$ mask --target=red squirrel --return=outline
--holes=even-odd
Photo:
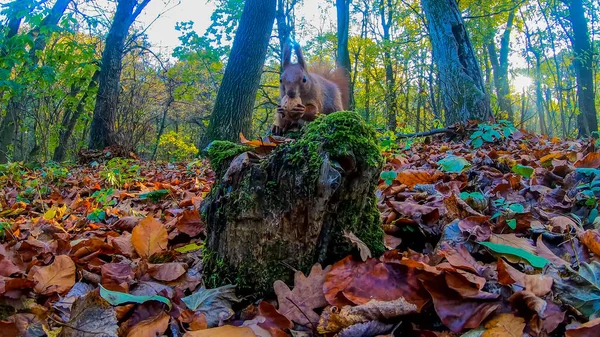
[[[292,54],[292,49],[288,41],[283,48],[283,64],[280,82],[280,99],[281,103],[277,108],[275,119],[271,130],[274,135],[280,135],[296,127],[300,127],[306,123],[315,120],[318,114],[327,114],[348,109],[349,101],[349,83],[343,68],[339,67],[333,70],[320,67],[309,70],[303,56],[300,46],[296,43],[294,49],[299,63],[294,64],[291,62]]]

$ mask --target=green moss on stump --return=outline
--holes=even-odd
[[[251,149],[250,147],[243,145],[236,144],[228,141],[213,141],[209,146],[207,150],[208,158],[210,159],[213,169],[217,170],[221,169],[221,165],[226,163],[226,161],[234,158],[234,157]]]
[[[342,236],[345,230],[353,232],[377,255],[383,252],[383,233],[376,204],[375,190],[383,162],[375,131],[355,112],[337,112],[317,119],[302,129],[300,138],[291,144],[281,145],[267,157],[235,173],[235,179],[222,179],[228,167],[226,160],[246,150],[233,143],[220,142],[208,150],[218,178],[212,192],[203,205],[203,212],[208,228],[207,248],[204,257],[204,277],[209,286],[235,283],[242,292],[263,294],[271,292],[273,282],[279,279],[289,283],[293,277],[293,268],[307,273],[315,262],[331,264],[353,251],[353,246]]]

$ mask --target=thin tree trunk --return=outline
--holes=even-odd
[[[354,99],[353,94],[354,90],[350,75],[351,66],[349,50],[349,37],[350,15],[350,6],[351,0],[336,0],[337,22],[337,36],[338,40],[337,55],[337,64],[344,69],[344,73],[350,86],[349,90],[348,105],[352,111],[354,107]]]
[[[514,121],[514,113],[512,107],[510,96],[510,88],[508,76],[508,70],[509,66],[508,62],[508,58],[510,50],[510,35],[512,30],[515,14],[515,9],[509,13],[506,29],[503,34],[501,41],[500,53],[498,56],[493,38],[487,45],[488,50],[494,74],[494,79],[498,103],[501,111],[507,113],[509,121]]]
[[[33,46],[30,50],[29,57],[26,61],[24,66],[30,73],[37,66],[38,60],[37,53],[45,49],[47,41],[47,30],[52,30],[58,24],[66,9],[72,0],[57,0],[50,12],[41,22],[39,27],[36,28],[29,34],[35,38]],[[12,141],[12,137],[17,129],[18,122],[20,113],[25,109],[25,103],[28,93],[22,92],[20,93],[15,93],[10,99],[7,105],[6,115],[4,117],[0,126],[0,163],[6,163],[8,160],[8,148]],[[12,27],[9,27],[9,34],[11,34],[15,28],[18,30],[21,18],[18,25],[14,21]]]
[[[573,31],[572,42],[575,57],[574,64],[577,76],[577,90],[579,110],[578,121],[578,137],[584,137],[590,136],[592,132],[598,131],[598,124],[595,103],[594,83],[593,72],[593,60],[594,50],[591,44],[585,11],[582,0],[571,0],[569,6],[570,19]]]
[[[66,111],[62,121],[62,128],[59,134],[59,140],[58,145],[53,154],[53,160],[56,162],[62,162],[65,158],[67,147],[77,122],[85,110],[85,106],[88,99],[93,90],[98,86],[98,81],[100,72],[98,69],[92,77],[87,89],[75,107],[71,106]],[[71,91],[72,96],[76,96],[79,92],[79,88]]]
[[[151,158],[151,160],[155,160],[157,151],[159,145],[160,139],[163,134],[165,128],[165,124],[169,109],[172,104],[175,100],[174,93],[174,81],[169,78],[167,82],[167,86],[168,96],[164,106],[163,111],[162,117],[159,125],[156,139]]]
[[[494,120],[488,95],[486,93],[480,67],[466,29],[456,0],[421,0],[422,6],[427,18],[434,58],[437,64],[442,87],[442,94],[446,117],[446,124],[451,125],[458,122],[465,123],[469,120],[475,120],[487,122]]]
[[[107,37],[102,57],[99,80],[99,84],[94,113],[91,125],[89,147],[91,149],[101,150],[106,147],[117,143],[114,132],[114,124],[116,119],[116,115],[120,90],[120,82],[122,67],[122,59],[126,40],[130,27],[150,0],[145,0],[138,4],[138,0],[118,0],[117,10]]]
[[[240,132],[248,135],[251,130],[252,113],[258,89],[272,29],[275,17],[276,5],[276,0],[246,0],[243,12],[233,44],[221,86],[220,86],[208,129],[203,144],[207,144],[214,140],[223,140],[238,141]]]
[[[379,8],[383,33],[384,61],[386,84],[386,104],[388,120],[388,129],[391,131],[395,131],[397,124],[397,109],[396,86],[391,53],[391,42],[390,31],[393,21],[393,8],[391,0],[382,0]]]

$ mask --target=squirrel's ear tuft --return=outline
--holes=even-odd
[[[291,44],[289,38],[285,43],[283,49],[282,54],[283,52],[283,66],[284,68],[290,65],[291,63],[291,56],[292,58]]]
[[[300,45],[297,43],[294,44],[294,49],[297,56],[298,62],[298,63],[302,68],[306,70],[307,68],[307,66],[304,58],[302,52]]]

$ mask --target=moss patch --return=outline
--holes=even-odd
[[[251,149],[250,147],[233,143],[228,141],[213,141],[209,146],[207,150],[207,154],[215,171],[222,169],[222,165],[224,164],[226,160],[231,159],[236,156]]]

